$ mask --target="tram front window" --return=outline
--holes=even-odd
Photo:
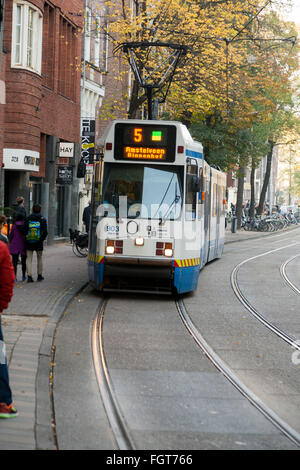
[[[106,164],[104,174],[103,204],[107,216],[118,216],[130,218],[141,218],[167,220],[171,220],[179,218],[181,213],[182,199],[182,192],[183,170],[178,167],[152,165],[118,164]]]

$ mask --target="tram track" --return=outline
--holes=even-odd
[[[300,434],[296,431],[284,421],[258,397],[234,374],[230,368],[211,347],[205,340],[198,329],[193,322],[184,304],[183,300],[175,300],[177,310],[183,323],[197,344],[216,367],[244,397],[248,399],[251,403],[258,410],[282,432],[287,437],[299,447],[300,447]]]
[[[120,450],[134,450],[135,448],[131,436],[120,408],[111,382],[105,357],[103,341],[103,321],[105,309],[108,301],[104,299],[100,304],[92,326],[92,353],[95,372],[99,389],[103,402],[104,407],[117,445]]]
[[[300,256],[300,254],[298,254],[293,256],[283,263],[282,264],[280,267],[280,271],[281,275],[285,281],[288,286],[297,294],[300,295],[300,290],[288,277],[286,273],[286,269],[287,265],[291,262],[296,258]]]
[[[111,380],[105,356],[103,340],[103,325],[104,315],[108,300],[104,300],[100,304],[92,326],[92,350],[94,367],[98,385],[108,419],[117,445],[120,450],[135,450],[136,448],[127,425],[126,420],[118,403],[117,397]],[[194,324],[182,299],[175,299],[175,306],[181,320],[187,330],[200,348],[214,365],[244,397],[278,429],[290,440],[300,448],[300,434],[296,431],[287,423],[283,420],[256,395],[238,378],[230,368],[204,339],[199,330]]]
[[[262,257],[279,251],[299,244],[299,241],[291,244],[268,251],[252,257],[246,259],[237,265],[233,270],[231,274],[231,285],[234,292],[237,298],[247,310],[265,326],[283,340],[295,349],[300,350],[300,346],[297,342],[296,339],[284,331],[269,320],[256,308],[249,301],[242,291],[238,282],[238,273],[241,267],[247,263],[254,260]],[[285,267],[288,263],[288,262],[295,258],[295,256],[288,260],[285,264]],[[289,286],[292,286],[291,282]]]

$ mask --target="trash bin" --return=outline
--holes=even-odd
[[[235,216],[233,216],[231,222],[231,231],[232,233],[236,233],[237,227],[237,217]]]

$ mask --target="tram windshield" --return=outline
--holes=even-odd
[[[164,166],[147,164],[143,165],[127,164],[105,164],[104,179],[103,202],[106,216],[118,216],[130,218],[141,218],[167,220],[173,220],[179,218],[181,213],[182,201],[183,168],[168,165]]]

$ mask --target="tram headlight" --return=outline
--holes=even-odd
[[[106,240],[106,245],[105,252],[106,254],[110,254],[110,255],[115,253],[115,241],[113,240]]]
[[[139,237],[135,238],[135,245],[138,246],[143,246],[144,244],[144,238],[142,237]]]
[[[172,257],[173,255],[173,250],[172,243],[165,243],[164,256],[168,257]]]
[[[122,254],[123,252],[123,240],[111,240],[107,239],[106,242],[105,253],[109,255],[116,254]]]
[[[157,242],[156,245],[156,254],[157,256],[161,256],[172,257],[173,255],[173,248],[172,243]]]

